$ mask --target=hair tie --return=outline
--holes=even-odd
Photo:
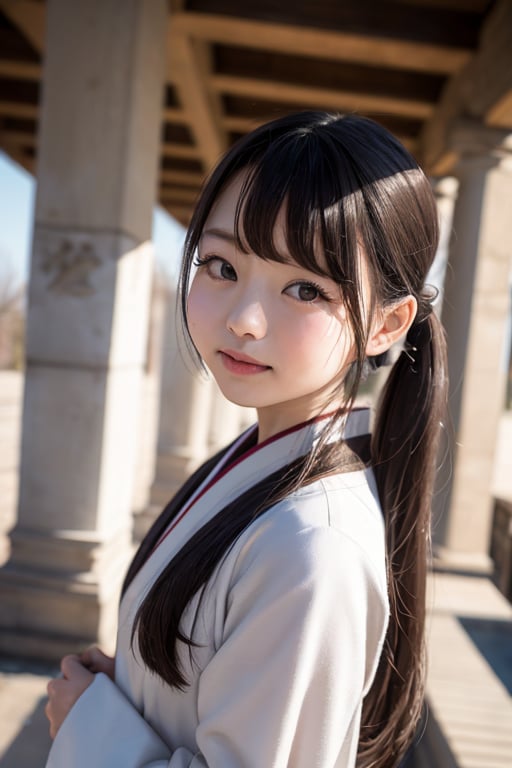
[[[422,322],[430,316],[434,309],[434,305],[439,295],[439,289],[435,286],[429,285],[425,287],[425,293],[418,296],[418,309],[415,322]]]

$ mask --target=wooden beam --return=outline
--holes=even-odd
[[[192,43],[194,50],[198,67],[207,90],[211,116],[217,132],[219,134],[222,146],[222,152],[225,152],[228,146],[228,138],[223,125],[223,111],[220,96],[210,86],[209,79],[213,71],[214,65],[212,47],[210,43],[204,40],[194,39]]]
[[[37,147],[37,137],[35,134],[24,131],[12,131],[6,130],[2,132],[2,140],[13,146],[32,147]]]
[[[181,223],[186,227],[192,215],[193,210],[193,206],[182,206],[174,204],[170,204],[162,203],[163,207],[175,218]]]
[[[223,119],[224,126],[227,131],[238,133],[247,133],[253,130],[257,127],[262,124],[263,120],[260,120],[248,117],[229,116],[225,115]]]
[[[0,60],[0,77],[22,80],[33,80],[37,81],[41,76],[42,69],[40,65],[29,62],[4,60]]]
[[[20,31],[26,39],[39,54],[43,54],[45,45],[46,8],[45,4],[36,0],[0,0],[0,9]]]
[[[4,116],[9,117],[25,119],[37,119],[39,111],[38,105],[34,104],[29,104],[18,102],[4,102],[0,101],[0,116]]]
[[[165,143],[160,146],[160,156],[191,159],[199,159],[199,152],[197,148],[198,147],[178,144]]]
[[[4,132],[0,132],[0,148],[4,150],[9,157],[20,165],[26,170],[35,176],[35,160],[30,156],[25,154],[21,146],[17,143],[12,142],[8,135]]]
[[[474,125],[488,125],[492,128],[512,129],[512,11],[512,3],[507,0],[497,0],[482,29],[481,44],[473,59],[455,76],[449,81],[433,114],[423,129],[420,139],[421,157],[427,171],[433,174],[451,172],[459,155],[457,143],[461,134],[459,128],[461,121],[472,121]],[[501,135],[499,131],[495,134],[498,140]]]
[[[193,206],[198,198],[200,193],[200,189],[184,188],[177,187],[175,188],[162,187],[160,190],[159,197],[160,201],[166,204],[176,204],[178,205],[189,204]]]
[[[253,130],[267,120],[267,117],[261,120],[257,120],[248,117],[226,116],[224,118],[224,124],[227,130],[237,133],[248,133]],[[418,151],[418,144],[417,140],[408,136],[402,136],[398,133],[393,133],[409,151],[414,154]],[[272,115],[268,115],[268,120],[272,119]]]
[[[188,12],[174,15],[171,22],[176,34],[189,35],[214,42],[326,59],[423,72],[443,74],[452,74],[460,70],[470,58],[471,51],[442,45],[412,42],[396,39],[373,37],[336,31],[257,21],[206,13]]]
[[[482,29],[480,40],[480,46],[474,58],[465,70],[467,73],[464,85],[465,96],[469,113],[473,117],[486,116],[512,88],[512,3],[508,0],[497,0]]]
[[[176,83],[178,87],[180,100],[189,117],[189,124],[195,138],[203,164],[206,168],[210,168],[216,163],[227,147],[227,137],[222,126],[217,119],[215,107],[212,103],[208,87],[208,72],[204,72],[203,61],[197,51],[193,42],[187,36],[170,33],[169,38],[169,79]]]
[[[186,111],[182,108],[170,107],[165,107],[163,110],[163,119],[165,122],[176,123],[181,123],[181,124],[190,122],[190,117]]]
[[[166,182],[187,185],[194,187],[199,187],[203,182],[204,178],[203,174],[187,171],[165,170],[161,170],[159,176],[161,182]]]
[[[486,123],[491,126],[496,127],[510,128],[512,131],[512,89],[510,89],[495,103],[487,113],[486,118]]]
[[[314,107],[343,111],[357,110],[361,112],[382,113],[425,119],[430,117],[434,110],[434,104],[424,101],[350,92],[284,83],[275,81],[244,78],[230,75],[213,75],[210,79],[212,86],[219,92],[274,101],[281,103],[303,104],[305,108]]]

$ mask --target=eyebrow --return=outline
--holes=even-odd
[[[233,233],[228,230],[215,227],[203,230],[201,235],[201,239],[206,236],[213,236],[238,247],[238,243]],[[290,265],[296,265],[296,261],[288,255],[282,255],[282,263]]]
[[[209,236],[213,236],[228,242],[232,244],[236,243],[235,237],[233,233],[227,230],[219,228],[210,228],[202,231],[201,237]]]

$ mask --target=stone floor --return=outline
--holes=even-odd
[[[428,692],[429,713],[425,733],[418,751],[417,768],[512,768],[512,607],[486,576],[435,573],[430,582],[430,600],[432,607],[429,623],[428,638],[429,653]]]
[[[47,721],[44,715],[44,709],[47,681],[59,671],[46,665],[0,658],[0,768],[44,768],[46,757],[50,747],[50,740]]]
[[[431,578],[429,600],[431,607],[429,622],[429,677],[428,682],[429,714],[424,734],[411,762],[414,768],[512,768],[512,608],[487,577],[438,573]],[[46,682],[57,671],[48,666],[6,659],[0,661],[0,768],[43,768],[50,743],[44,709]]]

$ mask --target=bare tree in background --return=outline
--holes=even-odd
[[[24,304],[25,288],[16,277],[14,271],[7,268],[0,272],[0,370],[10,369],[21,370],[24,364],[24,346],[25,312]]]

